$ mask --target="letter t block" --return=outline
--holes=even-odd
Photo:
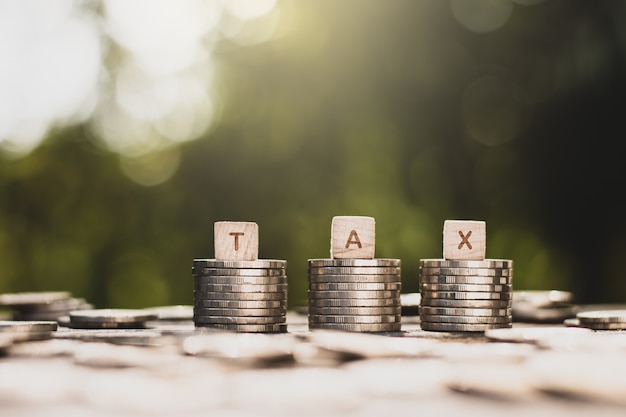
[[[259,236],[257,223],[251,222],[241,222],[221,221],[214,223],[214,243],[215,259],[220,260],[230,260],[251,261],[258,259]]]
[[[330,254],[332,259],[339,258],[373,259],[375,254],[375,220],[373,217],[357,216],[336,216],[332,218],[331,237],[331,249]]]
[[[486,251],[486,223],[483,221],[459,220],[446,220],[444,223],[443,240],[443,250],[445,259],[456,260],[484,260]]]

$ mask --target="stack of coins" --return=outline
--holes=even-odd
[[[400,296],[401,286],[400,259],[364,259],[337,258],[333,259],[308,259],[308,276],[309,280],[308,299],[309,306],[308,311],[309,329],[328,329],[358,332],[386,332],[399,331],[401,327],[401,305]]]
[[[286,332],[287,328],[286,319],[288,286],[286,272],[286,261],[261,259],[245,261],[234,260],[194,259],[192,271],[194,279],[194,297],[193,320],[196,327],[256,333]]]
[[[495,328],[512,328],[512,260],[497,260],[493,259],[471,260],[421,259],[419,268],[421,301],[420,308],[421,329],[433,331],[468,332],[482,331]]]
[[[25,292],[0,294],[0,306],[7,307],[12,310],[12,316],[13,320],[28,321],[56,321],[59,317],[67,316],[70,311],[79,310],[93,309],[92,305],[81,298],[74,298],[69,291],[40,291],[38,292]]]

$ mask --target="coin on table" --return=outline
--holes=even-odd
[[[225,316],[203,315],[194,315],[194,323],[215,324],[238,324],[236,325],[245,324],[273,324],[284,323],[286,319],[285,315],[281,314],[274,316]]]
[[[263,269],[257,268],[198,268],[192,267],[192,275],[197,276],[273,276],[286,275],[286,268],[267,268]]]
[[[386,275],[393,274],[398,275],[402,272],[400,267],[308,267],[308,275],[377,275],[375,274]]]
[[[320,259],[309,259],[308,262],[309,267],[400,267],[401,263],[400,259],[381,258],[367,259],[339,258],[324,258]]]
[[[626,310],[597,310],[595,311],[586,311],[577,313],[575,317],[579,320],[580,326],[590,328],[596,330],[621,330],[626,329]]]
[[[425,275],[448,275],[491,276],[512,276],[512,269],[502,268],[448,268],[426,267],[420,267],[419,272],[420,276]]]
[[[512,316],[512,308],[456,308],[438,307],[422,306],[420,311],[424,314],[431,315],[443,315],[445,316],[450,315],[457,316],[455,315],[466,316]]]
[[[401,314],[401,306],[385,307],[319,307],[309,306],[308,313],[312,315],[397,315]]]
[[[579,337],[593,332],[592,330],[578,327],[564,327],[542,326],[534,327],[523,327],[507,329],[496,329],[485,332],[485,336],[490,339],[505,342],[535,343],[552,338],[557,338],[561,339],[569,337]]]
[[[267,301],[286,300],[287,296],[287,291],[273,292],[248,292],[250,293],[242,292],[208,291],[202,291],[194,290],[194,297],[195,301],[202,300],[221,300],[244,301]]]
[[[515,290],[513,297],[514,302],[524,302],[528,304],[533,305],[536,307],[544,307],[553,306],[559,304],[569,304],[574,300],[574,295],[572,292],[559,290]]]
[[[45,304],[66,299],[71,297],[70,293],[66,291],[44,291],[40,292],[30,292],[8,293],[0,294],[0,306],[15,307],[29,305],[34,305]]]
[[[229,284],[244,285],[242,284],[263,285],[268,285],[287,284],[287,276],[283,275],[278,275],[274,276],[194,276],[194,285],[215,284],[221,284],[219,285]]]
[[[422,275],[420,278],[420,283],[439,284],[464,284],[493,285],[500,284],[504,285],[508,284],[512,284],[512,276],[485,276],[475,275],[477,276],[469,275]]]
[[[263,300],[259,301],[251,300],[246,301],[244,300],[240,301],[224,300],[194,300],[194,307],[199,308],[217,308],[240,309],[255,309],[259,308],[264,309],[275,309],[279,308],[284,309],[287,307],[287,300]]]
[[[400,322],[401,318],[400,314],[384,315],[385,314],[373,315],[315,315],[309,313],[309,322],[320,323],[351,323],[355,324],[376,323],[393,323]]]
[[[247,333],[283,333],[287,331],[287,323],[269,324],[217,324],[219,323],[208,324],[196,323],[196,327],[201,329],[224,331],[231,331]]]
[[[420,283],[420,290],[431,291],[460,292],[512,292],[512,284],[482,284],[484,285],[476,284],[440,284]]]
[[[401,305],[401,300],[395,297],[393,298],[354,298],[356,299],[348,298],[310,298],[308,302],[309,307],[365,307],[375,308],[386,307],[393,307]]]
[[[473,260],[458,260],[436,259],[420,259],[420,267],[454,268],[489,268],[512,269],[514,261],[505,259],[495,259]]]
[[[368,290],[374,291],[379,290],[401,290],[401,283],[397,282],[391,283],[372,283],[352,282],[350,283],[340,282],[338,283],[309,283],[309,289],[315,291],[345,291]]]
[[[397,283],[401,282],[401,277],[397,274],[378,274],[368,275],[364,274],[354,275],[331,275],[325,274],[323,275],[309,275],[308,279],[310,283]]]
[[[422,330],[429,331],[459,332],[484,332],[491,329],[498,328],[509,328],[513,325],[510,323],[476,324],[447,323],[441,323],[421,322],[420,326]]]
[[[396,332],[401,330],[401,322],[389,323],[321,323],[309,322],[309,329],[313,330],[316,329],[333,330],[357,332]]]
[[[489,309],[510,308],[512,305],[511,300],[461,300],[451,299],[429,298],[421,298],[421,304],[420,308],[425,306],[436,307],[466,308],[485,308]]]
[[[121,324],[122,323],[140,323],[150,320],[154,320],[158,318],[158,314],[154,312],[141,309],[104,309],[82,310],[71,311],[69,314],[70,321],[74,323],[92,323],[96,324],[109,323]]]
[[[261,316],[278,316],[286,314],[286,308],[276,308],[272,309],[268,308],[260,308],[256,309],[250,308],[239,308],[235,309],[223,308],[194,308],[194,315],[207,316],[250,316],[254,317]]]
[[[218,292],[251,293],[261,293],[284,292],[288,290],[288,284],[258,284],[260,285],[252,284],[197,284],[193,286],[196,291],[207,292]]]
[[[426,314],[420,311],[420,318],[422,323],[426,322],[435,323],[449,323],[472,324],[479,324],[512,323],[512,316],[464,316],[456,315]]]
[[[512,297],[512,292],[464,292],[442,291],[428,291],[422,290],[421,292],[422,300],[431,298],[457,300],[510,300]]]
[[[4,321],[0,321],[0,332],[47,332],[56,331],[58,327],[58,323],[55,321],[16,321],[6,320]]]
[[[356,299],[359,298],[398,298],[400,294],[399,290],[379,291],[367,291],[363,290],[347,291],[327,291],[319,290],[321,291],[308,290],[308,295],[309,299],[328,298]]]

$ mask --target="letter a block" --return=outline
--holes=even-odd
[[[222,221],[214,223],[214,248],[216,260],[230,260],[251,261],[258,259],[258,252],[259,240],[258,225],[253,222],[240,222]]]
[[[375,254],[375,220],[373,217],[357,216],[336,216],[332,218],[331,237],[331,258],[348,258],[373,259]]]
[[[445,259],[456,260],[484,260],[486,251],[486,223],[483,221],[459,220],[446,220],[444,223],[443,240],[443,251]]]

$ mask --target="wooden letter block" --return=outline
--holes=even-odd
[[[330,252],[331,258],[350,258],[373,259],[375,254],[375,220],[373,217],[357,216],[336,216],[332,218],[331,239],[331,248]]]
[[[236,260],[249,261],[258,259],[259,236],[257,223],[251,222],[240,222],[222,221],[214,223],[214,243],[215,259],[220,260]]]
[[[458,260],[484,260],[486,251],[486,223],[483,221],[457,220],[446,220],[444,223],[443,240],[443,250],[445,259]]]

